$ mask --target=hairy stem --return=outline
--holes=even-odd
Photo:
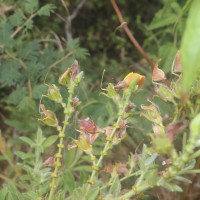
[[[71,114],[73,113],[70,112],[72,105],[71,106],[72,101],[72,97],[74,92],[75,87],[74,86],[69,90],[70,96],[69,94],[68,100],[67,107],[65,103],[61,103],[64,109],[65,117],[63,124],[64,124],[62,128],[61,127],[57,127],[57,128],[59,132],[58,137],[59,135],[59,142],[57,146],[58,148],[58,150],[55,156],[56,157],[55,166],[53,173],[51,174],[52,178],[52,182],[50,184],[51,189],[50,191],[48,200],[53,200],[54,190],[55,192],[56,186],[56,177],[57,179],[59,169],[61,165],[61,163],[60,161],[62,157],[62,150],[64,147],[64,143],[63,145],[65,135],[65,131],[67,127],[69,124],[69,119],[71,118]]]
[[[117,130],[120,125],[120,123],[123,119],[123,115],[125,111],[125,109],[127,106],[128,105],[131,94],[131,92],[128,88],[128,93],[125,95],[124,93],[122,100],[122,105],[119,105],[120,108],[119,109],[117,122],[115,124],[110,136],[108,136],[112,139],[110,140],[108,140],[105,145],[103,151],[102,150],[101,155],[96,163],[95,169],[96,168],[98,168],[107,152],[112,146],[111,147],[112,143],[112,140]],[[96,170],[94,169],[93,169],[91,176],[88,182],[90,183],[88,184],[93,184],[93,180],[96,174]],[[87,186],[90,187],[90,185]]]

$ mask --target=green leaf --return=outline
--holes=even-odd
[[[45,66],[40,63],[36,62],[37,61],[33,59],[35,59],[35,57],[32,53],[32,55],[29,55],[28,59],[34,60],[30,62],[29,62],[27,70],[28,76],[34,78],[32,79],[36,80],[43,76],[44,74],[44,70]]]
[[[26,22],[24,26],[25,26],[25,29],[23,31],[24,35],[29,29],[30,31],[33,27],[33,20],[30,20]]]
[[[19,63],[13,60],[7,61],[3,62],[0,68],[0,81],[1,81],[3,86],[10,86],[14,85],[19,81],[21,77],[21,73],[19,71],[20,66]]]
[[[3,185],[3,187],[0,191],[0,199],[2,200],[6,200],[6,198],[8,191],[8,187],[7,189],[6,185]]]
[[[17,54],[19,57],[23,57],[22,58],[33,62],[34,60],[35,62],[35,57],[36,59],[39,55],[39,51],[41,46],[39,41],[37,40],[33,40],[29,42],[24,42],[22,46],[21,45],[21,49],[18,49]]]
[[[171,24],[175,23],[177,15],[173,13],[171,8],[167,6],[165,7],[156,13],[156,14],[152,21],[148,27],[148,28],[152,30],[164,27],[165,26],[171,25]]]
[[[35,118],[32,116],[35,116],[36,112],[35,108],[34,110],[29,110],[29,112],[20,112],[17,108],[13,108],[11,109],[10,110],[10,115],[8,119],[5,119],[5,123],[12,127],[14,127],[18,130],[23,133],[32,132],[37,128],[37,122]]]
[[[15,185],[11,183],[4,185],[4,199],[3,196],[0,196],[0,199],[2,200],[6,199],[4,200],[19,200],[23,199],[22,193],[18,191]],[[1,192],[0,195],[2,194]]]
[[[50,16],[50,13],[53,12],[56,7],[52,4],[46,4],[46,5],[40,8],[38,12],[38,15],[40,16],[44,15],[42,16]]]
[[[29,112],[35,110],[35,101],[30,98],[29,96],[27,96],[23,97],[23,98],[17,107],[19,111],[28,111]]]
[[[39,58],[40,59],[39,62],[43,64],[43,65],[47,67],[50,66],[54,61],[55,63],[55,60],[57,57],[58,52],[56,51],[55,50],[53,47],[49,46],[49,47],[45,49],[43,53]]]
[[[192,159],[188,164],[183,170],[183,171],[187,171],[193,169],[195,167],[196,161],[195,159]]]
[[[146,167],[147,166],[148,166],[152,164],[158,156],[158,154],[157,153],[153,153],[152,156],[147,158],[144,163]]]
[[[36,146],[35,145],[34,141],[33,141],[29,138],[25,136],[20,137],[19,139],[28,144],[32,147]]]
[[[43,144],[44,149],[50,146],[54,143],[55,143],[58,137],[57,135],[53,135],[51,136],[44,141]]]
[[[200,11],[199,13],[200,5],[200,1],[198,0],[194,0],[192,3],[189,13],[189,16],[187,20],[186,27],[183,37],[181,45],[181,62],[183,66],[183,73],[182,82],[183,88],[186,92],[189,91],[192,86],[196,80],[200,73],[200,22]]]
[[[43,133],[41,128],[38,128],[37,133],[36,142],[37,146],[38,146],[42,145],[45,139],[43,136]]]
[[[67,45],[67,49],[69,52],[74,50],[78,48],[80,45],[79,38],[74,38],[76,39],[72,39],[68,41]]]
[[[83,48],[77,48],[74,53],[75,58],[80,59],[84,59],[88,56],[90,55],[87,49]]]
[[[75,190],[73,190],[72,195],[71,194],[69,198],[67,198],[67,200],[71,200],[80,199],[87,200],[85,199],[87,188],[87,184],[85,184],[80,187],[75,188]]]
[[[16,151],[15,154],[23,160],[31,158],[34,158],[35,155],[32,153],[25,153],[21,151]]]
[[[3,23],[1,24],[0,25],[0,43],[1,45],[5,45],[7,47],[12,47],[13,43],[14,40],[11,37],[13,29],[12,25],[9,23]]]
[[[159,66],[161,66],[163,71],[164,70],[167,73],[171,71],[171,67],[175,56],[177,51],[177,49],[173,44],[166,42],[165,43],[165,44],[160,47],[159,50],[159,57],[162,59],[160,63],[159,62]]]
[[[26,0],[25,5],[25,10],[26,12],[31,14],[32,13],[37,9],[39,4],[38,5],[38,0]]]
[[[75,180],[74,176],[71,171],[66,171],[64,174],[63,180],[64,182],[64,190],[69,192],[70,194],[75,188]]]
[[[8,97],[7,102],[11,104],[18,105],[19,103],[23,98],[23,96],[27,95],[28,93],[27,88],[22,88],[24,87],[20,88],[19,88],[12,92]]]
[[[116,198],[121,190],[121,184],[119,178],[119,176],[117,175],[114,180],[109,190],[109,193],[113,194]]]
[[[107,89],[107,96],[110,98],[116,98],[114,97],[119,96],[115,90],[114,85],[110,83],[109,82]]]
[[[190,124],[190,138],[193,139],[191,138],[195,139],[199,139],[200,137],[200,114],[198,114],[192,121]]]
[[[157,169],[152,169],[150,170],[150,169],[146,171],[148,172],[146,172],[144,177],[145,177],[144,183],[140,185],[144,185],[147,184],[153,187],[154,187],[158,180],[158,173]]]
[[[20,11],[18,10],[17,9],[14,13],[14,14],[11,15],[9,19],[12,25],[15,26],[20,26],[18,25],[22,24],[23,20],[23,17]]]
[[[37,85],[34,87],[32,92],[33,94],[34,99],[40,99],[43,93],[44,95],[47,91],[47,86],[43,84],[40,85]]]
[[[177,185],[172,183],[164,182],[164,184],[162,186],[169,190],[169,191],[174,192],[182,192],[183,191],[182,188]]]
[[[175,176],[174,179],[175,179],[182,182],[189,184],[193,182],[192,181],[184,177],[180,176]]]
[[[86,196],[85,199],[90,200],[96,200],[99,193],[99,188],[93,188],[95,189],[91,189]]]

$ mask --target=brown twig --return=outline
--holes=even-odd
[[[64,7],[66,11],[68,16],[64,19],[65,23],[65,30],[66,38],[68,41],[72,39],[72,37],[71,24],[73,19],[76,18],[76,17],[83,6],[85,4],[86,0],[80,0],[79,4],[77,6],[73,12],[72,13],[71,15],[64,0],[61,0],[61,2]]]
[[[116,0],[111,0],[112,5],[116,13],[121,24],[119,27],[119,28],[123,28],[126,33],[131,41],[134,45],[136,48],[146,60],[149,65],[153,68],[154,68],[154,64],[155,65],[153,61],[148,57],[146,53],[140,45],[136,39],[131,32],[127,25],[127,24],[124,20],[122,15],[115,1]]]

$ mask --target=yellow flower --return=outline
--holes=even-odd
[[[79,138],[79,140],[74,140],[74,142],[75,142],[79,149],[89,154],[92,150],[92,146],[89,142],[85,137],[81,135]]]
[[[142,88],[144,84],[145,78],[145,77],[137,73],[134,73],[132,72],[130,73],[125,77],[123,81],[125,81],[126,85],[126,86],[130,86],[132,82],[132,81],[136,80],[136,86],[137,84],[139,88]]]

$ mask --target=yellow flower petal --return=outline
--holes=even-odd
[[[134,73],[132,72],[128,74],[124,79],[124,81],[125,81],[127,86],[129,86],[133,80],[137,79],[137,84],[139,88],[142,88],[144,84],[145,78],[145,77],[137,73]]]

